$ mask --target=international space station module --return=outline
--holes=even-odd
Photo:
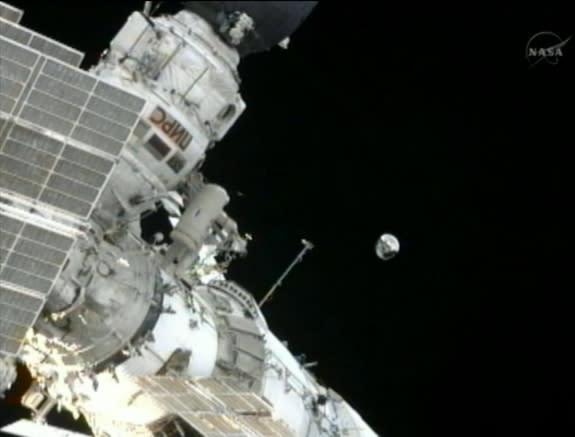
[[[274,336],[251,293],[225,277],[229,262],[246,253],[247,239],[224,209],[230,198],[223,187],[205,181],[200,170],[207,151],[227,133],[246,106],[239,93],[238,64],[242,56],[285,43],[316,2],[189,2],[175,15],[154,16],[147,1],[145,10],[131,14],[97,64],[88,71],[79,69],[84,54],[18,24],[23,11],[0,2],[0,391],[7,389],[15,378],[14,364],[21,361],[31,372],[34,383],[22,400],[40,422],[55,405],[85,418],[96,436],[310,437],[331,436],[370,437],[376,435],[353,408],[334,391],[319,384],[311,372]],[[142,238],[141,217],[160,205],[168,212],[174,227],[170,235]]]

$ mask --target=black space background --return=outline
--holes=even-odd
[[[566,10],[521,7],[488,11],[476,5],[444,10],[413,5],[402,10],[386,4],[323,2],[293,38],[289,49],[248,57],[240,67],[243,96],[249,107],[231,132],[208,156],[205,167],[207,178],[226,187],[233,198],[227,209],[243,231],[254,235],[248,257],[233,264],[230,276],[260,298],[301,248],[300,238],[310,239],[317,246],[294,271],[264,311],[273,330],[294,352],[319,361],[316,376],[343,395],[378,433],[392,437],[446,435],[467,436],[503,435],[570,436],[574,427],[573,368],[573,288],[570,275],[573,171],[575,42],[569,42],[559,65],[540,64],[530,69],[524,57],[526,41],[536,32],[550,30],[565,38],[575,33]],[[131,11],[143,2],[18,3],[26,11],[22,24],[88,53],[86,65],[92,65]],[[392,232],[400,238],[402,253],[387,264],[375,257],[374,243],[381,232]],[[16,410],[2,404],[0,416],[7,420]]]

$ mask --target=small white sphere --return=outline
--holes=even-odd
[[[383,234],[378,240],[375,247],[376,253],[379,258],[383,260],[388,260],[394,257],[398,254],[400,247],[399,242],[396,237],[390,234]]]

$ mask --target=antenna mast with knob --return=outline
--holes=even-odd
[[[311,250],[314,246],[312,243],[304,239],[300,240],[304,246],[303,248],[292,262],[284,272],[274,284],[259,303],[260,308],[270,299],[278,287],[281,286],[282,282],[296,264],[302,261],[303,257],[307,251]]]

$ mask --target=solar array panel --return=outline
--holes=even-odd
[[[38,315],[52,286],[67,258],[69,251],[74,243],[74,239],[37,225],[29,223],[23,219],[10,216],[0,211],[0,351],[10,354],[16,354],[28,328],[32,326]]]
[[[14,23],[18,23],[23,15],[22,11],[7,4],[3,2],[0,2],[0,18]]]
[[[0,149],[0,187],[66,211],[83,218],[88,216],[114,165],[113,159],[107,159],[69,144],[56,140],[33,128],[28,128],[15,124],[10,130],[4,143]]]
[[[247,391],[244,389],[235,385],[232,381],[217,380],[213,378],[208,378],[196,382],[199,386],[205,389],[216,397],[231,410],[241,413],[261,413],[270,411],[270,405],[255,393]]]
[[[33,200],[44,203],[83,219],[89,216],[114,166],[115,159],[121,152],[138,120],[145,101],[138,97],[111,85],[87,73],[42,55],[0,36],[0,111],[15,118],[0,149],[0,187]],[[51,136],[46,130],[59,134]]]
[[[17,18],[15,10],[11,10],[0,4],[0,35],[6,38],[29,47],[45,55],[49,56],[76,67],[80,65],[84,56],[83,53],[59,43],[51,39],[23,27],[11,18]]]
[[[140,117],[146,101],[77,68],[83,57],[81,53],[18,25],[21,12],[0,2],[0,195],[16,197],[20,201],[32,201],[38,212],[56,212],[85,224],[113,171],[116,162]],[[18,206],[19,202],[9,208],[0,207],[0,354],[16,355],[29,328],[34,324],[66,261],[75,240],[73,236],[60,234],[54,223]]]
[[[138,383],[143,390],[160,404],[165,409],[178,415],[191,426],[205,437],[293,437],[291,430],[282,422],[271,418],[270,405],[254,392],[239,391],[233,385],[221,380],[210,378],[194,382],[167,376],[151,376],[138,379]]]

